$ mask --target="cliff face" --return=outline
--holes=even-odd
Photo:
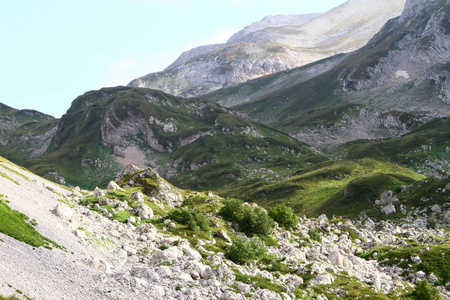
[[[405,0],[381,1],[356,0],[350,1],[335,9],[320,15],[276,16],[267,17],[259,22],[253,23],[231,37],[229,41],[225,44],[202,46],[183,53],[177,60],[162,72],[152,73],[129,82],[129,86],[155,88],[171,94],[189,97],[208,93],[218,89],[234,86],[251,79],[301,66],[339,53],[350,52],[363,46],[383,25],[388,19],[398,16],[403,8]]]
[[[344,92],[357,92],[387,90],[389,94],[397,96],[399,100],[383,104],[378,100],[385,108],[393,108],[410,110],[433,111],[441,115],[447,115],[450,111],[449,67],[450,39],[450,4],[447,0],[419,1],[408,1],[402,16],[388,23],[356,56],[358,58],[352,66],[342,74],[341,81]],[[424,97],[424,90],[428,93],[430,97]],[[407,99],[401,95],[409,94]],[[364,55],[365,59],[361,59]],[[436,109],[439,105],[440,109]]]

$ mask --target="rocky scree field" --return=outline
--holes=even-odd
[[[324,214],[316,218],[297,217],[289,207],[282,205],[267,210],[255,204],[249,204],[237,199],[225,199],[208,192],[193,192],[174,188],[150,168],[142,169],[129,164],[106,189],[84,190],[59,186],[43,179],[1,158],[0,250],[0,293],[3,297],[59,299],[155,299],[164,297],[168,299],[323,299],[352,298],[389,299],[420,299],[424,295],[440,299],[449,297],[450,274],[448,270],[450,212],[447,205],[450,183],[434,192],[445,197],[447,201],[439,201],[435,198],[432,206],[422,209],[405,205],[401,219],[377,221],[363,214],[356,219],[328,218]],[[387,191],[380,195],[380,205],[397,203],[392,193]],[[11,233],[7,229],[12,223],[23,225],[17,226],[24,234]],[[419,186],[434,189],[437,183],[423,181]],[[41,236],[48,242],[41,245],[31,242]],[[5,220],[5,214],[20,216]]]

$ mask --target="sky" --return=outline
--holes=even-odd
[[[290,15],[325,12],[347,1],[345,0],[164,0],[16,0],[0,2],[0,102],[17,109],[34,109],[58,118],[66,112],[74,99],[88,91],[113,86],[125,85],[135,78],[154,72],[160,71],[172,63],[182,52],[201,45],[225,42],[233,34],[252,22],[256,22],[268,15]]]

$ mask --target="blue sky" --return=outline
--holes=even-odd
[[[325,12],[347,1],[344,0],[166,0],[13,0],[0,3],[0,102],[18,109],[34,109],[58,117],[65,113],[74,99],[85,92],[108,86],[125,85],[134,78],[163,69],[176,59],[181,52],[200,45],[224,42],[235,32],[267,15]]]

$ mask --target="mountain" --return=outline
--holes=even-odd
[[[21,164],[24,160],[42,155],[47,150],[50,143],[56,132],[58,120],[50,116],[34,110],[18,110],[0,103],[0,146],[2,149],[2,155]]]
[[[36,173],[58,181],[90,188],[94,181],[96,185],[106,185],[111,177],[126,164],[131,163],[142,167],[151,166],[172,182],[181,187],[200,189],[216,189],[238,181],[280,179],[290,175],[296,168],[327,160],[308,145],[299,142],[284,133],[265,125],[250,120],[243,114],[224,108],[217,104],[200,99],[183,99],[155,90],[127,87],[117,87],[88,92],[74,100],[71,107],[60,120],[53,140],[44,154],[26,161],[24,165]]]
[[[300,68],[250,81],[229,89],[224,89],[203,97],[225,104],[236,104],[233,108],[246,113],[253,118],[287,132],[299,140],[317,147],[327,148],[359,139],[374,139],[398,137],[436,117],[444,117],[449,115],[448,85],[449,71],[448,56],[450,45],[448,26],[449,1],[432,1],[426,2],[413,0],[408,2],[402,15],[390,21],[362,48],[354,52],[325,60]]]
[[[324,214],[316,218],[296,217],[288,207],[282,205],[267,211],[257,204],[247,205],[238,200],[224,199],[208,192],[192,192],[172,187],[150,168],[141,169],[129,164],[119,173],[120,185],[110,181],[108,189],[83,190],[69,188],[52,183],[0,157],[0,254],[0,299],[190,299],[307,299],[363,298],[376,299],[446,299],[450,296],[446,283],[450,280],[448,256],[450,252],[447,229],[450,223],[450,214],[446,209],[446,202],[437,198],[450,192],[450,181],[421,181],[404,188],[401,193],[383,192],[373,210],[389,206],[394,212],[377,220],[362,214],[359,219],[329,218]]]
[[[364,45],[384,24],[388,19],[398,16],[403,8],[405,0],[383,1],[352,0],[324,14],[320,14],[289,16],[269,16],[259,22],[253,23],[231,37],[227,43],[199,47],[183,53],[177,60],[162,72],[152,73],[129,82],[129,86],[144,87],[158,89],[174,95],[189,97],[202,95],[215,90],[236,85],[251,79],[297,67],[340,53],[353,51]]]

